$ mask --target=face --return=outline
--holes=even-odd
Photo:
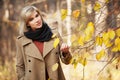
[[[27,23],[27,25],[31,27],[33,31],[34,30],[38,28],[41,28],[42,26],[42,19],[39,13],[35,11],[31,14],[31,15]]]

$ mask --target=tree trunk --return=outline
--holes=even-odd
[[[59,15],[55,17],[58,17],[58,21],[57,19],[58,25],[58,31],[62,37],[62,24],[60,11],[60,2],[61,4],[60,0],[57,0],[57,15]]]
[[[71,43],[71,40],[70,42],[71,36],[71,0],[67,0],[67,9],[68,13],[67,14],[66,21],[67,33],[68,37],[67,39],[67,43],[70,47]]]
[[[95,11],[95,28],[96,28],[95,32],[95,36],[99,34],[100,33],[102,32],[100,31],[104,31],[107,25],[106,22],[107,12],[108,14],[106,3],[105,5],[105,0],[98,0],[98,1],[101,6],[101,7],[99,11]]]

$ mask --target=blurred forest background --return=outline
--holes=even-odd
[[[0,0],[0,80],[16,80],[15,63],[16,48],[16,44],[15,42],[18,35],[19,15],[21,9],[26,5],[33,5],[39,8],[40,9],[45,21],[52,27],[57,27],[61,35],[65,42],[67,42],[71,49],[71,53],[73,56],[73,58],[70,65],[62,65],[65,74],[66,80],[119,80],[120,78],[120,25],[120,0]]]

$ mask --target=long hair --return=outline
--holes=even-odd
[[[37,10],[39,9],[34,6],[27,6],[25,7],[21,10],[20,17],[19,31],[19,35],[23,35],[25,31],[27,31],[28,30],[27,25],[27,23],[31,14],[35,11],[38,12],[38,13],[41,17],[43,22],[43,19],[40,13],[40,10]]]

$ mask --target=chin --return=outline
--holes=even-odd
[[[38,27],[41,28],[43,26],[41,25]]]
[[[38,27],[41,28],[43,26]]]
[[[43,26],[39,26],[36,28],[41,28]]]

